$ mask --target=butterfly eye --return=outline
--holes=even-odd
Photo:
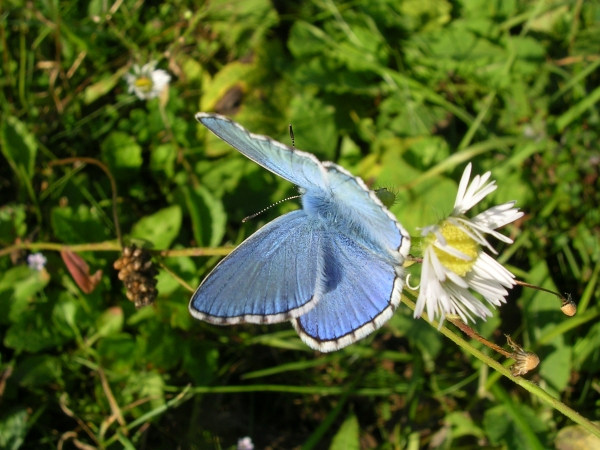
[[[381,188],[376,190],[375,189],[375,194],[384,205],[388,208],[389,208],[395,203],[396,199],[396,194],[392,192],[386,188]]]

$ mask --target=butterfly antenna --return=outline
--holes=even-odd
[[[245,222],[261,214],[271,208],[285,201],[293,199],[299,198],[302,196],[298,195],[294,196],[283,199],[258,212],[243,219],[242,222]]]
[[[292,126],[293,125],[289,124],[289,132],[292,144],[292,147],[295,148],[295,144],[294,135],[293,131]]]

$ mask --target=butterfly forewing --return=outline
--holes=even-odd
[[[288,147],[268,137],[251,133],[236,123],[225,117],[215,114],[197,113],[196,118],[211,131],[220,138],[224,140],[250,159],[281,177],[307,190],[314,189],[325,189],[325,170],[319,161],[311,154]]]

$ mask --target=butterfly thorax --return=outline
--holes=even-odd
[[[372,234],[368,223],[363,218],[360,212],[352,205],[347,203],[336,197],[334,193],[329,192],[324,194],[325,191],[317,191],[307,190],[302,195],[302,201],[303,209],[309,217],[322,225],[324,229],[340,234],[342,234],[358,242],[365,247],[379,254],[386,254],[390,256],[390,262],[395,260],[388,248],[383,243],[378,241]]]

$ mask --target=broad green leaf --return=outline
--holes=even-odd
[[[77,321],[77,313],[79,309],[79,303],[68,291],[64,291],[59,294],[58,299],[52,310],[52,321],[55,326],[55,330],[63,336],[67,338],[72,338],[76,336],[80,336],[79,328],[82,324]]]
[[[62,372],[60,360],[56,357],[47,355],[35,355],[24,358],[15,368],[12,376],[13,380],[22,386],[33,387],[41,387],[59,380]]]
[[[482,428],[476,425],[471,416],[466,412],[456,411],[447,415],[444,419],[445,422],[451,426],[451,434],[454,439],[465,436],[473,436],[479,439],[485,439],[485,434]]]
[[[320,55],[329,48],[328,47],[324,40],[317,37],[312,31],[312,26],[303,21],[296,21],[292,26],[287,44],[290,51],[296,58],[301,58],[313,55]]]
[[[548,426],[536,413],[533,409],[526,405],[514,403],[509,406],[504,404],[501,404],[485,411],[483,423],[487,435],[492,445],[498,445],[505,444],[508,448],[516,450],[524,450],[543,449],[538,439],[543,438],[543,433],[547,430]]]
[[[97,320],[96,323],[97,335],[104,337],[113,334],[120,333],[122,329],[124,321],[124,316],[122,308],[115,306],[104,311]]]
[[[156,249],[168,249],[173,241],[179,234],[182,222],[182,216],[181,209],[178,205],[173,205],[141,219],[132,227],[131,237],[145,240],[151,242]]]
[[[331,445],[328,450],[360,450],[359,431],[359,424],[355,415],[350,415],[343,423],[333,438]]]
[[[198,270],[192,258],[188,257],[178,257],[176,258],[170,258],[164,261],[164,264],[172,271],[177,274],[189,283],[194,287],[199,283],[198,274]],[[162,297],[168,297],[178,289],[182,288],[182,285],[171,274],[164,270],[159,270],[159,273],[157,277],[157,284],[156,288]]]
[[[196,245],[203,247],[215,247],[219,245],[225,233],[225,228],[227,217],[222,204],[220,200],[216,198],[203,186],[200,185],[192,189],[186,187],[182,187],[182,191],[185,198],[187,209],[191,219]]]
[[[51,220],[52,229],[56,237],[60,240],[70,244],[94,242],[100,242],[110,239],[112,236],[108,229],[103,225],[100,217],[96,210],[85,205],[80,204],[75,211],[72,207],[57,207],[52,209]]]
[[[246,0],[233,3],[229,0],[212,0],[208,5],[206,14],[212,30],[219,35],[221,39],[229,50],[236,53],[238,57],[247,55],[250,49],[258,47],[265,33],[277,23],[279,19],[271,1],[267,0]]]
[[[138,345],[135,340],[130,334],[123,333],[109,335],[98,341],[97,348],[98,355],[100,358],[102,366],[113,371],[123,374],[130,372],[140,359],[140,353]]]
[[[27,176],[29,180],[33,177],[35,160],[38,148],[37,142],[34,135],[28,130],[27,125],[12,115],[5,115],[0,128],[0,150],[19,179],[23,175]],[[22,183],[27,183],[23,179]]]
[[[137,174],[142,164],[142,149],[133,137],[121,131],[113,131],[101,144],[102,157],[111,171],[114,177],[119,179],[124,180]]]
[[[27,227],[25,205],[12,204],[0,206],[0,243],[7,245],[12,244],[17,237],[22,237],[26,233]]]
[[[411,29],[418,29],[425,32],[437,30],[450,21],[451,19],[452,4],[445,0],[406,0],[401,3],[400,10],[402,14],[410,18],[408,22]]]
[[[158,146],[152,149],[150,157],[150,169],[163,179],[170,179],[174,176],[175,161],[177,157],[177,150],[173,144],[167,143]]]
[[[213,110],[218,101],[225,95],[228,90],[235,86],[239,86],[245,92],[247,85],[246,80],[251,72],[256,68],[251,64],[235,61],[228,64],[219,71],[207,85],[204,90],[204,94],[201,99],[200,107],[201,111],[209,111]]]
[[[3,414],[0,419],[0,448],[7,450],[17,450],[21,448],[24,443],[27,432],[29,428],[28,424],[29,416],[25,408],[19,407],[10,411],[6,410],[7,414]]]
[[[178,334],[170,325],[154,321],[146,321],[141,324],[140,329],[141,335],[138,341],[142,350],[141,356],[142,361],[146,361],[156,367],[166,371],[172,369],[180,363],[183,356],[183,347]]]
[[[162,374],[155,370],[146,372],[132,372],[121,393],[129,402],[134,401],[139,398],[147,398],[151,401],[137,408],[139,413],[147,411],[151,409],[164,407],[165,401],[165,394],[164,389],[166,384]]]
[[[18,321],[22,314],[30,308],[30,304],[37,293],[43,290],[50,280],[47,273],[35,271],[26,266],[17,266],[6,271],[0,275],[0,307],[4,313],[0,317],[0,323],[8,323],[8,319],[12,322]]]
[[[293,130],[295,137],[295,143],[298,148],[313,153],[323,160],[331,160],[335,159],[337,148],[338,139],[337,134],[338,133],[335,121],[335,110],[333,106],[325,104],[321,99],[312,95],[303,94],[293,98],[291,105],[290,122],[293,126]]]

